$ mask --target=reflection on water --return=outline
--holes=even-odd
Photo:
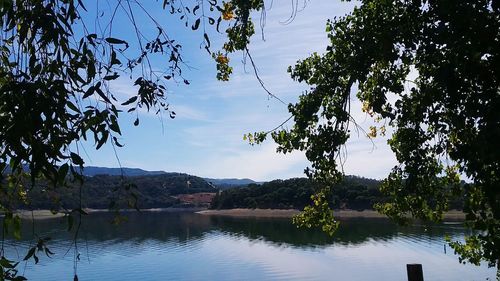
[[[448,224],[428,226],[420,225],[402,228],[384,219],[352,219],[343,221],[339,230],[333,238],[319,231],[298,229],[287,219],[250,219],[206,216],[190,213],[146,212],[142,213],[127,213],[128,221],[117,226],[110,224],[114,214],[98,213],[87,216],[83,221],[77,250],[81,258],[78,264],[79,280],[405,280],[405,263],[423,263],[425,277],[429,280],[486,280],[489,276],[493,281],[494,269],[460,264],[449,248],[445,254],[444,235],[461,240],[466,230],[459,224]],[[42,236],[51,236],[51,249],[57,253],[52,259],[44,258],[37,266],[27,262],[21,269],[33,280],[70,280],[73,273],[73,261],[72,234],[66,231],[66,222],[61,219],[36,221],[37,232]],[[30,238],[31,226],[24,223],[23,236],[25,240],[14,243],[7,239],[8,256],[22,258],[31,242]]]

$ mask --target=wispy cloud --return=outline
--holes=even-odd
[[[214,177],[232,177],[251,178],[255,180],[270,180],[278,178],[282,178],[295,177],[301,174],[307,163],[304,154],[300,152],[296,152],[284,155],[276,153],[276,145],[272,143],[268,142],[262,145],[252,147],[249,149],[236,149],[231,151],[231,153],[219,154],[205,159],[203,167],[199,167],[199,174]]]
[[[230,81],[226,83],[216,81],[214,62],[199,49],[198,37],[188,37],[192,34],[184,30],[187,35],[180,39],[184,45],[185,57],[196,68],[186,73],[192,84],[188,87],[172,84],[169,88],[168,100],[178,117],[161,125],[150,115],[142,115],[141,126],[137,128],[130,126],[123,129],[126,147],[118,151],[122,163],[148,169],[185,172],[208,177],[245,177],[262,180],[303,176],[303,169],[309,164],[302,152],[285,155],[275,153],[276,145],[270,140],[259,146],[251,146],[242,140],[242,134],[274,128],[289,116],[286,105],[268,97],[255,77],[247,58],[246,67],[239,62],[244,58],[239,53],[230,58],[235,71]],[[276,2],[268,12],[264,31],[266,40],[262,41],[259,35],[255,35],[249,48],[259,71],[259,75],[273,94],[277,95],[287,103],[294,103],[308,86],[292,81],[286,70],[291,65],[315,52],[323,53],[328,43],[324,25],[328,18],[344,15],[356,2],[326,1],[308,2],[308,6],[295,17],[294,21],[287,25],[281,24],[290,16],[291,6]],[[379,178],[384,177],[396,162],[384,138],[374,139],[375,147],[362,131],[358,137],[353,127],[352,137],[347,146],[347,158],[344,168],[346,173]],[[352,94],[352,114],[360,126],[366,130],[374,123],[361,110],[361,105]],[[122,99],[132,96],[136,90],[129,81],[119,81],[113,84],[113,90]],[[114,158],[111,149],[105,149],[92,156],[94,165],[108,165]],[[215,45],[219,42],[215,39],[211,42]]]
[[[197,109],[197,108],[187,105],[179,104],[174,104],[171,109],[176,113],[176,118],[180,119],[184,119],[191,120],[208,122],[210,120],[209,119],[205,111]]]

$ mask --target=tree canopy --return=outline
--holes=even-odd
[[[292,129],[279,129],[270,134],[279,145],[278,150],[286,153],[295,150],[303,150],[313,166],[305,173],[324,184],[324,189],[316,195],[314,204],[295,220],[301,225],[330,225],[334,230],[336,223],[327,205],[326,199],[332,184],[339,181],[342,175],[339,159],[341,150],[351,135],[355,122],[350,114],[351,99],[354,94],[363,103],[363,110],[380,124],[370,128],[366,136],[373,138],[390,128],[392,135],[388,142],[399,163],[384,180],[381,189],[389,198],[389,202],[375,206],[379,211],[401,222],[407,221],[408,216],[426,220],[439,221],[453,199],[464,196],[468,226],[475,231],[462,242],[451,241],[451,245],[463,260],[478,264],[482,259],[500,268],[500,124],[500,7],[498,1],[481,0],[459,1],[431,1],[367,0],[360,3],[349,15],[329,21],[325,27],[330,42],[324,54],[314,54],[288,69],[292,78],[312,86],[304,92],[297,103],[289,106],[294,122]],[[262,141],[266,133],[256,133],[253,140]],[[467,178],[467,185],[460,184],[460,176]]]
[[[228,189],[221,192],[216,195],[211,204],[212,209],[254,208],[269,209],[302,209],[311,203],[311,197],[320,187],[308,178],[293,178],[285,180],[275,180],[260,184],[250,184],[246,186]],[[385,199],[380,192],[378,188],[380,182],[376,180],[357,177],[355,176],[345,176],[343,181],[333,186],[334,191],[328,201],[331,208],[338,209],[348,209],[359,210],[372,209],[375,203],[384,202]],[[457,203],[455,207],[461,207]]]
[[[85,19],[89,9],[95,10],[101,1],[63,0],[0,0],[0,195],[2,199],[0,211],[5,214],[3,221],[3,231],[10,229],[18,237],[21,219],[13,214],[13,205],[7,202],[29,202],[29,198],[38,181],[46,182],[45,190],[56,195],[62,192],[60,188],[81,186],[84,163],[81,145],[82,141],[93,141],[97,150],[107,143],[121,148],[119,117],[123,111],[136,115],[134,126],[139,125],[138,110],[142,109],[174,118],[176,114],[169,107],[167,96],[168,82],[190,84],[181,74],[185,67],[181,45],[174,40],[139,1],[111,1],[106,14],[97,8],[95,21],[90,24]],[[189,5],[184,5],[183,1],[165,0],[154,3],[168,14],[185,24],[186,29],[199,32],[202,46],[214,60],[218,70],[217,79],[228,80],[231,71],[227,54],[236,51],[245,51],[249,37],[254,33],[253,24],[249,19],[249,12],[254,9],[259,10],[264,4],[260,1],[232,1],[224,3],[216,0],[190,1]],[[117,13],[122,13],[135,37],[134,43],[116,36],[113,27]],[[129,85],[137,90],[134,96],[122,100],[112,91],[112,82],[120,78],[129,78]],[[2,280],[22,280],[21,276],[16,276],[15,263],[4,258],[2,243],[0,267]],[[210,27],[215,32],[225,32],[227,39],[221,51],[214,51],[208,34]],[[37,258],[35,251],[51,252],[46,250],[46,240],[41,238],[36,246],[31,249],[25,259]],[[152,33],[141,30],[135,15],[140,12],[143,16],[140,26],[149,26],[155,33],[154,37],[145,36]],[[160,71],[153,69],[151,61],[159,57],[165,62]],[[67,211],[69,216],[83,214],[81,200],[80,207]],[[53,196],[51,203],[58,203],[58,196]]]
[[[462,243],[450,241],[463,260],[477,264],[482,260],[500,266],[500,150],[498,144],[500,133],[500,13],[498,0],[431,1],[417,0],[364,0],[346,16],[333,19],[325,25],[330,42],[324,53],[310,56],[289,69],[292,79],[311,85],[289,109],[294,121],[292,129],[278,129],[270,133],[282,152],[304,151],[311,164],[305,173],[323,186],[295,222],[305,225],[322,225],[326,231],[333,232],[337,225],[327,201],[333,184],[340,181],[343,173],[339,161],[341,151],[356,124],[349,112],[353,93],[363,104],[363,110],[380,123],[366,134],[372,138],[387,131],[393,133],[389,143],[399,163],[386,178],[381,188],[391,201],[376,206],[380,211],[399,221],[406,221],[408,215],[438,222],[452,199],[463,197],[469,226],[475,232]],[[37,178],[44,177],[54,189],[65,184],[68,172],[78,181],[84,163],[80,155],[79,142],[91,138],[97,149],[109,142],[118,147],[121,132],[118,120],[121,111],[136,112],[140,108],[176,116],[168,107],[166,81],[172,79],[188,84],[182,77],[183,64],[182,49],[152,17],[147,19],[158,32],[154,38],[146,38],[137,27],[133,9],[145,10],[139,1],[116,1],[115,10],[125,10],[138,41],[133,43],[114,37],[112,29],[113,15],[99,29],[93,30],[82,21],[88,2],[77,0],[1,0],[0,5],[0,133],[0,170],[9,172],[0,174],[0,194],[5,198],[23,199]],[[238,51],[249,54],[248,45],[254,32],[254,24],[250,16],[254,11],[263,11],[264,0],[193,1],[186,7],[182,1],[164,0],[157,4],[184,23],[188,30],[199,30],[205,48],[215,61],[219,80],[228,80],[232,71],[227,54]],[[129,82],[137,87],[137,94],[126,100],[118,100],[108,85],[125,74],[136,76]],[[214,50],[204,26],[224,31],[228,40],[218,52]],[[150,56],[163,56],[169,61],[161,73],[150,67]],[[5,279],[15,279],[13,264],[3,258],[0,263]],[[15,226],[20,224],[7,206],[2,206],[7,213],[3,224]],[[267,133],[251,134],[251,141],[262,142]],[[460,184],[460,176],[468,178],[467,185]],[[28,179],[23,175],[25,166],[29,167]],[[45,249],[41,238],[38,249]],[[35,248],[26,258],[34,257]],[[138,117],[133,125],[140,125]]]

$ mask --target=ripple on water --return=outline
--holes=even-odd
[[[333,240],[324,239],[316,233],[300,231],[284,222],[259,222],[254,220],[247,224],[244,220],[239,221],[219,219],[215,223],[202,216],[180,215],[156,214],[154,220],[148,220],[149,225],[141,220],[136,221],[132,228],[116,229],[99,224],[99,232],[88,226],[84,237],[77,242],[81,259],[78,265],[79,280],[87,281],[100,280],[114,281],[133,280],[279,280],[350,280],[354,281],[377,280],[392,281],[405,279],[405,264],[413,262],[423,263],[426,280],[484,280],[486,276],[493,278],[495,271],[483,266],[478,268],[460,265],[451,251],[443,252],[444,234],[460,239],[465,235],[462,227],[442,225],[426,230],[422,227],[382,229],[388,225],[367,221],[352,221],[345,225],[355,231],[346,231]],[[72,279],[73,271],[73,250],[64,255],[72,245],[71,236],[64,232],[51,232],[56,238],[49,243],[56,254],[51,260],[43,256],[39,265],[33,265],[31,261],[21,266],[31,280],[47,281]],[[6,240],[7,255],[22,257],[32,241],[15,242]],[[155,221],[169,221],[168,225],[157,226]],[[364,225],[371,225],[365,230]]]

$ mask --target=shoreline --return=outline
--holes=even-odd
[[[295,215],[299,214],[301,210],[293,209],[246,209],[242,208],[228,209],[212,210],[200,207],[195,207],[191,208],[160,208],[140,209],[140,212],[146,213],[151,212],[188,212],[208,216],[220,216],[242,218],[291,218]],[[17,210],[14,214],[25,220],[30,220],[33,218],[37,220],[54,219],[64,217],[65,213],[53,213],[49,210]],[[339,219],[358,218],[387,218],[386,216],[381,214],[374,210],[365,210],[361,211],[353,210],[334,210],[334,216]],[[443,216],[443,221],[465,221],[465,215],[462,211],[452,210],[447,212]],[[112,210],[104,209],[84,209],[88,214],[113,212]],[[119,212],[139,212],[134,209],[123,209]]]
[[[294,209],[252,209],[237,208],[233,209],[229,209],[209,210],[203,210],[195,213],[202,215],[215,216],[238,217],[245,217],[250,218],[248,217],[263,218],[290,218],[300,213],[300,210]]]
[[[38,210],[18,210],[13,213],[18,216],[24,220],[38,220],[55,219],[64,217],[66,214],[62,212],[54,213],[49,210],[42,209]],[[138,211],[135,209],[123,209],[118,211],[122,213],[135,212],[143,213],[150,212],[189,212],[196,213],[200,211],[206,210],[206,208],[196,207],[191,208],[159,208],[141,209]],[[107,213],[114,212],[114,210],[104,209],[95,209],[87,208],[83,209],[88,215],[95,213]],[[4,214],[0,214],[0,218],[2,218]]]
[[[197,212],[198,214],[212,216],[219,216],[247,218],[290,218],[299,213],[300,213],[300,210],[294,209],[249,209],[237,208],[235,209],[205,210]],[[342,219],[343,218],[384,218],[388,219],[388,217],[373,210],[365,210],[361,211],[353,210],[334,210],[334,217]],[[449,220],[454,221],[465,221],[465,214],[460,211],[452,210],[447,212],[443,216],[443,221]]]

